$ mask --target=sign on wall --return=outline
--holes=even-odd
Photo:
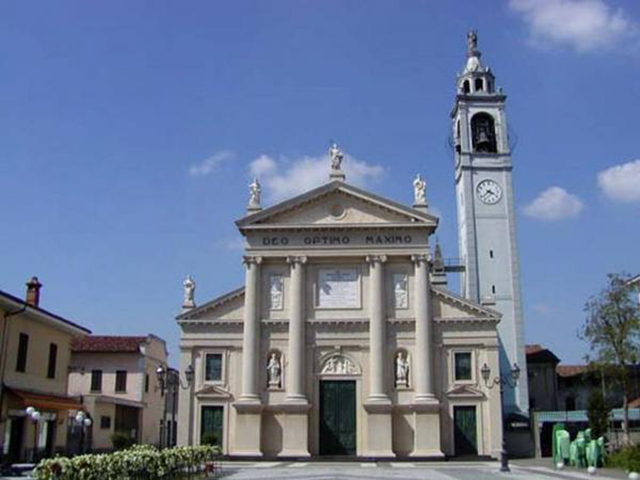
[[[360,302],[359,273],[356,268],[341,268],[337,269],[320,269],[318,272],[318,299],[317,303],[319,308],[360,308]]]

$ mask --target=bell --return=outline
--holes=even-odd
[[[476,143],[477,150],[480,151],[490,151],[491,147],[491,141],[488,136],[486,132],[483,130],[481,130],[478,135]]]

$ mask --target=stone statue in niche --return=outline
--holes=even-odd
[[[268,388],[279,388],[281,385],[282,367],[279,359],[277,353],[272,352],[267,366]]]
[[[256,177],[249,186],[249,191],[250,195],[249,202],[249,206],[254,207],[259,207],[260,205],[261,186]]]
[[[408,282],[406,274],[393,274],[394,304],[395,308],[408,308]]]
[[[422,178],[420,174],[417,174],[416,178],[415,178],[413,183],[414,191],[414,204],[419,205],[426,205],[426,182]]]
[[[396,360],[396,371],[395,378],[397,387],[408,387],[408,382],[409,364],[408,360],[405,355],[402,351],[397,353]]]
[[[329,150],[329,154],[331,163],[331,170],[341,170],[341,165],[343,158],[343,154],[338,147],[336,143],[333,143]]]
[[[189,274],[183,283],[183,308],[195,308],[195,302],[194,297],[196,284]]]
[[[282,275],[272,275],[270,278],[270,308],[274,310],[279,310],[283,308],[283,279]]]

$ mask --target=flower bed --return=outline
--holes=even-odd
[[[108,454],[93,454],[81,455],[70,458],[58,457],[43,460],[38,464],[33,473],[34,478],[40,480],[84,480],[141,479],[174,479],[210,468],[220,452],[217,447],[209,446],[177,447],[160,450],[152,446],[142,445]]]

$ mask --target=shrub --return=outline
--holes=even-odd
[[[203,435],[202,440],[202,444],[204,445],[208,445],[213,446],[218,444],[218,440],[217,435],[211,432],[208,432]]]
[[[184,447],[176,447],[162,450],[146,445],[142,445],[108,454],[94,454],[82,455],[71,458],[58,457],[42,460],[33,471],[33,478],[39,480],[102,480],[125,479],[165,479],[181,477],[187,472],[195,472],[203,469],[206,463],[214,459],[220,452],[219,448],[210,446]]]
[[[606,462],[607,466],[616,467],[628,471],[640,472],[640,446],[629,446],[621,449],[607,457]]]
[[[132,446],[133,442],[129,435],[125,432],[121,431],[116,431],[111,435],[111,439],[113,446],[115,450],[122,450]]]

